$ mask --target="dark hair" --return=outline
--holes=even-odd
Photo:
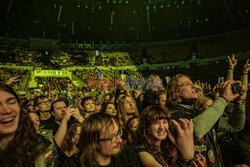
[[[165,94],[166,96],[166,91],[165,90],[162,90],[158,91],[155,95],[156,97],[154,98],[160,100],[160,96]]]
[[[87,97],[83,98],[81,102],[81,106],[84,107],[85,102],[87,102],[89,100],[93,100],[92,97]]]
[[[59,99],[54,101],[53,101],[51,105],[50,111],[54,111],[54,105],[59,102],[63,102],[67,105],[65,106],[68,106],[65,100],[63,99]]]
[[[137,138],[135,133],[131,131],[130,126],[131,126],[131,122],[135,119],[139,119],[139,117],[137,116],[135,116],[129,119],[128,120],[125,126],[125,131],[123,137],[124,135],[123,139],[124,138],[129,142],[127,143],[134,146],[138,143],[135,142],[137,142]]]
[[[109,104],[113,104],[113,105],[115,104],[110,102],[108,103],[103,103],[102,105],[101,112],[105,113]]]
[[[138,140],[137,143],[142,145],[145,146],[148,151],[153,154],[154,158],[161,164],[163,165],[165,164],[165,160],[169,160],[170,158],[170,153],[174,148],[171,144],[170,146],[170,142],[167,137],[165,140],[161,142],[161,150],[165,150],[160,152],[159,152],[156,147],[153,143],[154,140],[151,134],[150,135],[149,127],[158,119],[164,118],[168,119],[170,118],[170,114],[165,110],[160,107],[161,106],[156,105],[152,105],[145,108],[139,118],[139,122],[136,134]]]
[[[5,84],[1,83],[0,84],[0,90],[7,92],[15,96],[15,97],[18,101],[19,105],[20,103],[20,98],[19,100],[18,96],[13,89],[9,86]]]
[[[35,99],[36,106],[37,105],[39,105],[38,101],[39,99],[43,99],[48,98],[48,97],[44,95],[39,95],[41,96],[37,96]]]
[[[29,117],[25,112],[20,109],[20,116],[17,131],[16,129],[15,137],[9,143],[6,149],[4,150],[0,150],[1,160],[0,164],[4,166],[14,166],[12,167],[28,166],[28,163],[32,164],[45,149],[45,145],[43,144],[42,139],[43,137],[37,133],[33,125],[33,123]],[[18,101],[20,107],[20,105],[18,97],[12,88],[7,85],[0,83],[0,90],[7,92],[15,96],[15,97]],[[0,142],[2,138],[0,136]]]

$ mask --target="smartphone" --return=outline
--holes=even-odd
[[[232,91],[232,93],[235,94],[240,94],[241,90],[240,84],[238,83],[234,83],[231,85]]]

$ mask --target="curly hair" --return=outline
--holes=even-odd
[[[122,97],[118,104],[117,117],[118,117],[119,125],[123,128],[124,128],[126,123],[125,121],[126,115],[126,110],[125,112],[124,107],[123,105],[127,97],[130,97],[134,103],[135,111],[134,115],[132,116],[139,116],[139,114],[135,100],[131,97],[127,95],[126,95]]]
[[[172,108],[172,107],[176,106],[177,103],[179,99],[176,94],[178,90],[178,82],[180,78],[185,77],[189,78],[190,80],[190,77],[186,75],[181,74],[177,74],[177,75],[171,78],[168,84],[167,89],[167,101],[166,103],[168,108]]]
[[[10,166],[14,167],[27,166],[32,164],[45,149],[46,147],[43,141],[44,140],[43,136],[39,135],[36,131],[30,118],[24,111],[20,110],[20,116],[17,130],[16,130],[14,138],[9,143],[6,149],[2,150],[0,150],[1,160],[1,164],[4,166]],[[20,107],[20,105],[18,97],[12,88],[4,84],[0,84],[0,90],[7,92],[15,96],[15,97],[18,101],[19,105]],[[3,137],[0,137],[0,142],[2,138]]]
[[[62,153],[63,151],[63,153],[72,151],[73,147],[74,144],[72,140],[77,132],[77,128],[82,126],[81,125],[80,123],[75,123],[71,125],[68,129],[65,137],[62,144],[61,151]]]
[[[170,144],[170,142],[167,137],[164,141],[161,142],[161,147],[164,152],[158,150],[154,144],[154,140],[152,135],[150,134],[149,127],[157,120],[161,118],[164,118],[168,119],[170,118],[170,114],[165,110],[163,110],[160,106],[156,105],[152,105],[145,108],[139,118],[139,122],[138,127],[136,132],[137,136],[137,143],[146,147],[147,151],[149,151],[159,163],[163,165],[165,164],[165,160],[169,160],[171,158],[170,156],[170,152],[172,152],[175,148],[174,146]]]

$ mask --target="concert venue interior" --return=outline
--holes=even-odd
[[[155,74],[161,79],[160,88],[168,94],[167,89],[169,81],[177,74],[184,74],[190,77],[195,86],[199,96],[211,96],[216,99],[220,84],[230,79],[241,80],[245,86],[249,85],[248,80],[243,81],[244,76],[248,78],[250,50],[250,0],[245,0],[0,0],[0,82],[9,84],[21,99],[22,104],[31,104],[32,100],[32,112],[39,112],[38,105],[33,103],[38,96],[48,96],[51,101],[59,97],[68,97],[70,91],[72,105],[78,108],[77,101],[84,97],[91,96],[95,100],[103,93],[110,95],[109,101],[115,100],[119,91],[131,95],[135,100],[140,114],[144,106],[138,97],[142,94],[145,99],[150,75]],[[221,148],[221,160],[225,167],[231,167],[233,163],[232,155],[228,153],[233,149],[233,142],[237,140],[230,133],[222,136],[218,142]],[[249,95],[246,99],[246,113],[250,113],[249,106]],[[103,107],[103,100],[99,103],[94,104],[99,107],[99,112]],[[247,149],[248,159],[241,164],[249,165],[249,150]],[[169,98],[167,94],[166,105],[166,110],[171,108],[167,106]],[[249,125],[249,114],[245,117]],[[249,148],[249,136],[246,148]],[[226,118],[231,115],[223,113]],[[250,136],[249,128],[246,135]],[[2,154],[0,146],[0,160]],[[28,111],[27,106],[22,105]],[[232,71],[231,79],[229,76]]]

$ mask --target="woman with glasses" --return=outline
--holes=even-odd
[[[204,156],[197,155],[198,158],[194,160],[194,155],[193,132],[193,125],[192,120],[180,119],[179,123],[174,120],[169,121],[169,114],[159,106],[154,105],[146,107],[142,114],[139,118],[139,124],[137,129],[137,133],[138,145],[136,146],[136,150],[139,154],[142,163],[144,167],[181,166],[189,166],[194,165],[204,166]],[[171,134],[170,130],[171,127],[173,129]]]

